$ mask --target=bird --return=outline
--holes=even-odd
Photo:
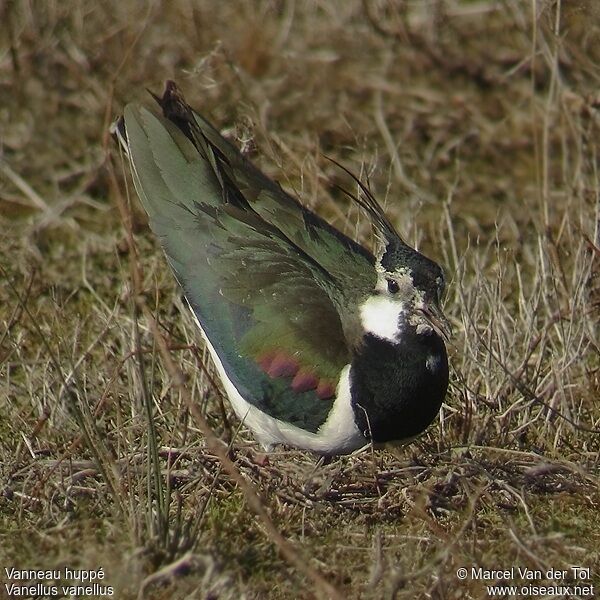
[[[441,308],[446,283],[441,266],[404,242],[367,186],[356,177],[359,193],[347,193],[367,215],[379,244],[374,252],[338,230],[264,174],[205,118],[191,108],[174,82],[167,81],[162,98],[152,94],[158,106],[128,103],[112,130],[128,157],[135,189],[203,338],[234,412],[266,451],[281,445],[329,457],[351,453],[365,447],[409,443],[425,431],[438,415],[449,386],[448,343],[452,329]]]

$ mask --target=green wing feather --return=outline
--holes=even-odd
[[[314,432],[326,419],[333,402],[331,386],[337,382],[340,371],[350,360],[357,329],[357,315],[347,307],[358,305],[374,286],[375,275],[372,255],[305,208],[252,165],[206,121],[183,104],[183,112],[173,117],[163,103],[167,118],[142,107],[127,105],[124,116],[128,148],[136,190],[149,216],[151,228],[159,238],[169,262],[197,318],[237,389],[245,399],[269,414]]]

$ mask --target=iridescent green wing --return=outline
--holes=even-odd
[[[348,241],[324,228],[319,220],[282,192],[278,186],[251,167],[249,176],[243,178],[245,159],[234,154],[235,162],[193,123],[160,116],[144,108],[128,106],[125,111],[125,127],[134,180],[141,201],[149,215],[151,227],[159,238],[172,268],[195,314],[233,382],[244,398],[269,414],[315,432],[327,417],[333,401],[334,386],[344,365],[349,362],[350,349],[339,307],[340,282],[333,266],[343,264],[352,252],[369,267],[369,260]],[[280,223],[281,213],[276,205],[279,200],[282,208],[304,231],[295,233],[289,225]],[[325,255],[318,258],[310,243],[323,245]]]

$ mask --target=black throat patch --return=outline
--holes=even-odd
[[[350,385],[352,402],[356,424],[366,437],[376,443],[405,440],[421,433],[429,426],[438,413],[446,393],[448,384],[448,365],[446,349],[442,339],[435,333],[417,335],[413,328],[407,328],[404,332],[400,343],[395,344],[370,334],[364,337],[363,346],[352,362]]]

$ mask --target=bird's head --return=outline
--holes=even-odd
[[[392,341],[396,340],[404,328],[411,327],[418,334],[429,334],[434,332],[448,340],[451,331],[449,323],[442,311],[441,304],[445,288],[445,280],[443,272],[439,265],[407,245],[397,236],[388,241],[376,264],[377,278],[374,292],[362,306],[361,315],[365,331]]]
[[[393,343],[399,342],[404,331],[409,330],[417,335],[427,335],[436,334],[447,341],[451,333],[451,327],[441,308],[441,302],[445,289],[445,280],[443,272],[439,265],[404,242],[369,189],[352,173],[333,159],[329,159],[354,179],[361,191],[356,195],[339,188],[366,212],[381,244],[381,250],[375,263],[377,276],[375,286],[371,293],[360,306],[360,318],[365,334],[370,334]]]
[[[445,287],[445,281],[443,272],[439,265],[407,245],[395,234],[389,238],[376,263],[377,279],[373,292],[362,305],[360,311],[361,321],[365,332],[394,343],[399,341],[404,330],[409,329],[418,335],[434,333],[447,340],[451,331],[450,324],[442,312],[441,305]]]

